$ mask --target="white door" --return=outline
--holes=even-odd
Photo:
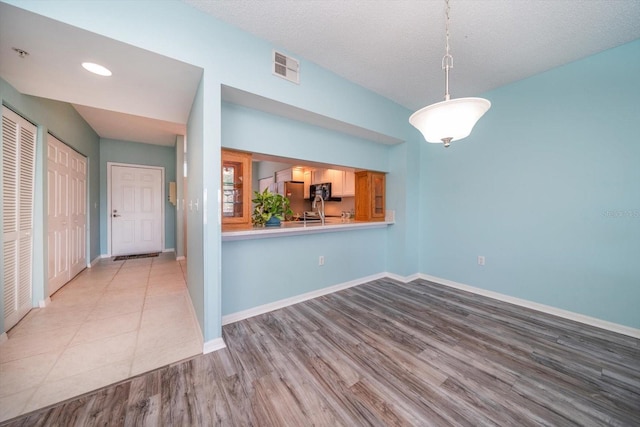
[[[83,270],[86,266],[86,200],[87,162],[86,158],[56,138],[49,134],[47,141],[48,202],[47,207],[48,235],[48,295],[52,294]]]
[[[163,204],[162,187],[162,169],[111,165],[111,252],[112,256],[158,252],[162,251]]]
[[[69,195],[70,213],[69,217],[70,247],[69,256],[70,268],[70,277],[73,278],[85,268],[87,264],[86,253],[86,236],[87,204],[86,193],[87,189],[86,185],[87,165],[86,158],[72,151],[69,179]]]
[[[7,331],[32,309],[32,268],[34,180],[36,140],[36,126],[4,107],[2,111],[2,208],[3,212],[2,229],[2,241],[3,267],[2,284],[4,301],[4,327]]]
[[[63,285],[70,280],[69,241],[69,223],[70,219],[69,204],[69,174],[70,150],[61,142],[52,136],[48,134],[47,145],[48,200],[47,207],[48,233],[48,294],[51,295]]]

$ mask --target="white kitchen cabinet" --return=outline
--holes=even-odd
[[[298,167],[286,169],[279,171],[277,171],[275,175],[276,177],[276,182],[299,181],[303,181],[304,177],[304,173],[303,169]]]
[[[272,177],[266,177],[268,178],[263,178],[259,180],[259,191],[262,192],[267,188],[271,189],[274,182],[274,178]]]
[[[304,187],[304,198],[307,199],[310,197],[310,186],[312,182],[312,172],[308,170],[304,171],[303,175]]]
[[[343,174],[343,182],[342,197],[351,197],[355,196],[355,173],[350,171],[344,171]]]
[[[332,197],[351,197],[355,196],[355,176],[353,172],[346,172],[341,170],[329,169],[317,169],[312,172],[311,181],[312,184],[318,184],[330,182],[332,185]]]
[[[329,181],[327,182],[331,182],[332,186],[332,192],[331,190],[332,197],[343,197],[344,178],[343,177],[345,172],[338,170],[327,169]]]

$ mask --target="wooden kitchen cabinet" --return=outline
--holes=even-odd
[[[251,169],[252,155],[248,153],[224,149],[221,151],[222,163],[221,179],[222,191],[222,225],[250,225],[251,221],[251,192],[252,188]]]
[[[369,171],[360,171],[355,173],[355,219],[362,221],[385,221],[385,173]]]

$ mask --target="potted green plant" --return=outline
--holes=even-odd
[[[251,219],[254,226],[279,226],[281,221],[293,213],[290,208],[290,202],[288,198],[279,194],[270,192],[267,187],[263,192],[254,191],[254,197],[252,200],[254,207]]]

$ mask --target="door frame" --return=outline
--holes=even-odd
[[[112,225],[111,206],[112,166],[129,167],[140,169],[152,169],[159,170],[161,173],[160,198],[161,197],[161,250],[164,253],[165,245],[165,168],[160,166],[156,166],[133,164],[114,162],[107,162],[107,207],[106,212],[107,236],[107,256],[111,257],[112,239]]]

